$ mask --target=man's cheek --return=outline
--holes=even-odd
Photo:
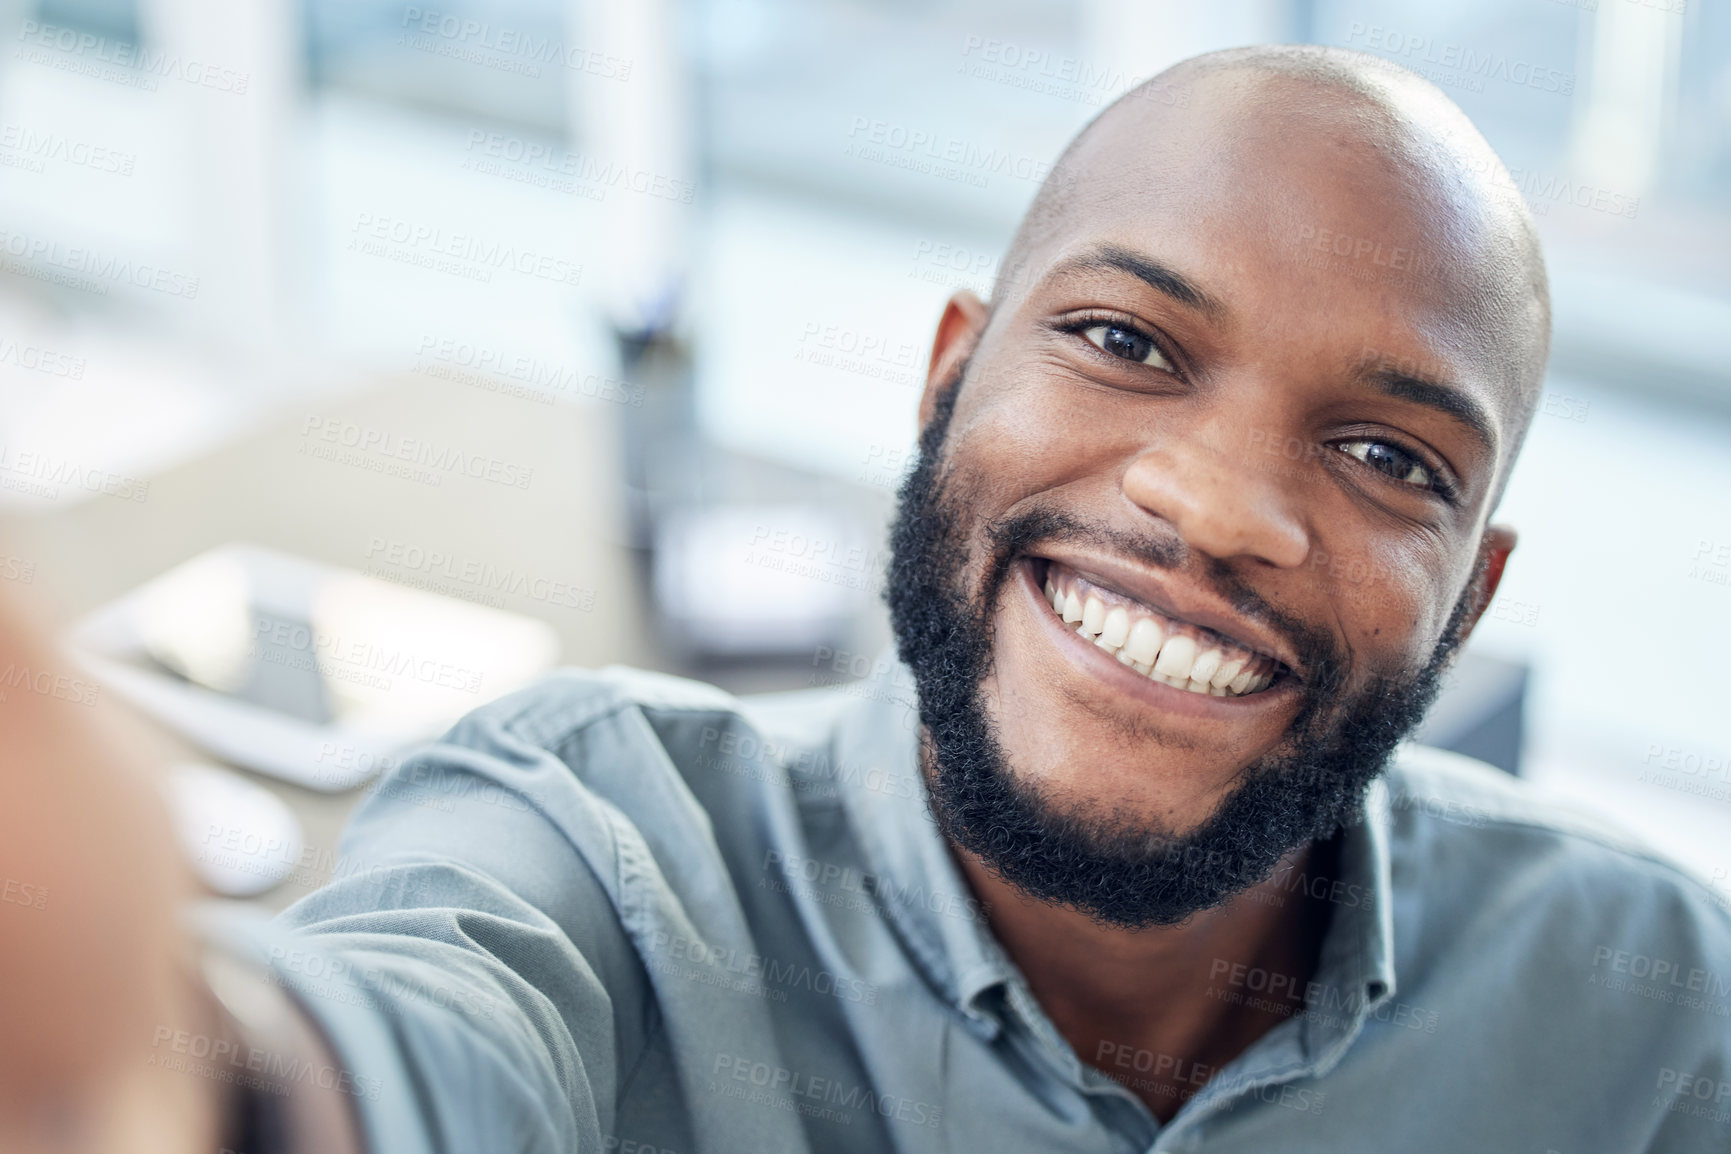
[[[1448,636],[1462,592],[1427,573],[1413,573],[1390,565],[1375,588],[1349,584],[1336,588],[1336,600],[1348,629],[1348,641],[1354,666],[1388,683],[1399,683],[1431,660],[1440,645],[1458,645],[1463,638]]]
[[[1311,551],[1306,566],[1317,580],[1336,591],[1337,599],[1363,605],[1372,604],[1379,597],[1387,593],[1394,575],[1385,562],[1375,553],[1363,550],[1337,552],[1318,546]]]
[[[1004,491],[1017,499],[1086,477],[1114,475],[1126,444],[1106,435],[1105,420],[1089,393],[1063,378],[1055,378],[1052,367],[1036,354],[1000,368],[990,362],[972,369],[958,402],[950,436],[951,441]]]
[[[1438,551],[1383,541],[1325,540],[1314,545],[1306,565],[1310,585],[1321,594],[1331,616],[1345,634],[1357,665],[1397,668],[1424,659],[1442,636],[1459,595],[1457,566]]]

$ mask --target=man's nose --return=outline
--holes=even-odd
[[[1220,447],[1232,441],[1207,430],[1147,448],[1128,465],[1122,484],[1125,495],[1138,506],[1171,524],[1188,546],[1223,561],[1248,556],[1285,569],[1302,565],[1310,551],[1309,531],[1298,511],[1297,488],[1293,481],[1259,466],[1249,450],[1233,452]]]

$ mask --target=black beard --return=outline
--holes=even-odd
[[[1076,909],[1102,924],[1132,929],[1176,924],[1265,880],[1287,854],[1361,819],[1365,790],[1385,767],[1395,745],[1422,719],[1440,689],[1440,678],[1459,641],[1470,597],[1464,592],[1424,668],[1345,694],[1348,663],[1330,637],[1278,613],[1240,585],[1233,600],[1256,602],[1296,645],[1306,672],[1303,703],[1282,750],[1246,767],[1241,781],[1201,825],[1183,836],[1140,815],[1118,812],[1103,817],[1068,809],[1012,774],[983,701],[982,686],[992,667],[992,621],[1013,560],[1038,541],[1100,539],[1100,533],[1056,511],[1035,510],[984,527],[979,535],[990,550],[981,591],[971,598],[964,582],[970,536],[966,502],[946,495],[941,453],[966,364],[943,394],[920,440],[920,459],[899,490],[886,594],[899,655],[914,676],[924,734],[925,773],[937,824],[954,845],[977,856],[996,876],[1035,899]],[[1171,566],[1173,551],[1142,542],[1138,551],[1145,559]],[[1224,590],[1234,585],[1218,565],[1214,571]]]

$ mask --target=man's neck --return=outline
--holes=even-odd
[[[1333,874],[1335,854],[1331,845],[1306,846],[1284,858],[1272,878],[1215,909],[1199,913],[1180,925],[1132,931],[1101,925],[1074,910],[1033,900],[991,873],[980,860],[964,852],[956,853],[965,877],[991,911],[991,927],[1030,984],[1032,992],[1082,1060],[1126,1085],[1164,1122],[1218,1070],[1276,1024],[1303,1010],[1302,992],[1313,977],[1329,909],[1290,884],[1293,877],[1318,871]],[[1257,996],[1272,987],[1280,997]]]

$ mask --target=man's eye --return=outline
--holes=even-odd
[[[1397,480],[1420,488],[1431,489],[1436,487],[1437,477],[1415,455],[1387,442],[1368,440],[1342,442],[1336,446],[1342,451]]]
[[[1148,364],[1167,371],[1173,371],[1171,365],[1151,339],[1135,330],[1119,324],[1095,324],[1082,330],[1083,336],[1110,355],[1138,363]]]

